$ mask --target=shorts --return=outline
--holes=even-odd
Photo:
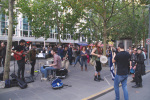
[[[95,69],[98,73],[99,72],[102,70],[101,63],[100,61],[96,61]]]

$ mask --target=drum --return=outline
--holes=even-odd
[[[106,56],[102,55],[100,58],[100,62],[104,64],[107,63],[108,60]]]

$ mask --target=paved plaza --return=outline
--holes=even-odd
[[[71,87],[64,86],[63,88],[55,90],[51,88],[50,81],[43,81],[41,82],[40,78],[41,74],[38,74],[38,76],[36,72],[35,76],[37,76],[35,82],[31,83],[28,83],[28,87],[25,89],[21,89],[18,87],[14,87],[10,88],[0,89],[0,100],[48,100],[80,100],[84,99],[85,100],[88,98],[92,97],[92,96],[97,94],[97,98],[94,99],[101,100],[114,100],[112,99],[107,99],[109,98],[104,99],[100,99],[106,97],[112,95],[113,98],[115,96],[113,91],[106,93],[108,94],[103,95],[99,95],[100,92],[105,90],[113,86],[113,82],[111,76],[109,67],[106,64],[106,67],[103,67],[101,74],[101,75],[104,80],[99,82],[94,81],[94,69],[92,66],[88,65],[88,71],[81,71],[80,67],[77,63],[76,67],[70,66],[69,69],[70,71],[67,76],[66,79],[62,79],[62,82],[65,84],[73,86]],[[44,59],[37,60],[35,71],[36,70],[40,68],[40,66],[44,64],[46,60]],[[26,65],[25,76],[29,76],[30,75],[30,71],[31,65],[27,64]],[[10,68],[11,72],[9,73],[13,73],[14,69],[14,63],[12,60],[10,65],[12,66]],[[130,83],[131,77],[129,74],[128,83],[129,81]],[[15,68],[17,72],[17,63],[16,64],[15,62],[16,66]],[[128,87],[129,88],[131,88],[131,82]],[[147,70],[149,70],[150,69],[147,65]],[[2,67],[0,67],[0,71],[2,71]],[[144,76],[147,78],[147,77],[148,74]],[[145,80],[145,79],[146,78],[142,79]],[[142,88],[143,89],[147,87]]]

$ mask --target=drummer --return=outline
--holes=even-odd
[[[53,64],[50,64],[48,68],[47,66],[44,70],[44,67],[41,67],[41,71],[44,75],[44,76],[43,80],[47,80],[47,74],[49,70],[60,69],[61,67],[61,60],[60,56],[57,55],[57,48],[53,48],[53,50],[51,50],[51,54],[53,55],[54,59],[54,60]]]
[[[97,82],[101,81],[99,80],[104,81],[104,79],[102,79],[100,75],[100,71],[102,70],[100,59],[101,56],[103,52],[102,48],[100,47],[101,45],[101,41],[100,43],[99,41],[95,43],[95,47],[92,51],[91,53],[92,57],[93,60],[96,61],[94,66],[95,70],[94,81],[99,81]]]

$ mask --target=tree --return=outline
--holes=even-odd
[[[7,46],[6,53],[6,57],[4,69],[4,74],[3,79],[4,81],[9,79],[9,70],[10,62],[11,54],[12,40],[13,26],[13,10],[14,0],[9,0],[9,24],[8,35]]]
[[[122,25],[114,28],[113,29],[111,32],[114,34],[110,35],[115,39],[124,38],[131,38],[133,43],[135,43],[136,48],[143,38],[143,40],[144,44],[143,45],[144,47],[145,41],[145,39],[148,32],[148,21],[147,23],[148,17],[148,13],[145,8],[144,8],[139,4],[135,2],[134,1],[134,5],[132,1],[132,5],[130,5],[125,9],[121,12],[122,13],[116,16],[118,19],[120,20],[115,20],[121,22],[122,20],[123,19],[126,20]],[[123,18],[121,19],[118,18]]]
[[[27,17],[32,30],[33,35],[35,35],[38,39],[38,37],[42,37],[49,38],[52,33],[51,31],[55,28],[56,30],[55,34],[56,33],[58,33],[56,37],[59,39],[59,43],[61,43],[61,38],[64,39],[65,39],[64,37],[67,33],[74,34],[74,26],[77,20],[77,16],[72,16],[75,14],[71,12],[70,11],[69,6],[66,5],[66,1],[64,0],[33,0],[35,1],[27,0],[19,0],[18,3],[18,7],[20,8],[20,12],[22,13]],[[74,20],[75,20],[75,22],[71,21]]]
[[[110,1],[104,0],[67,0],[67,1],[70,5],[74,11],[79,12],[81,10],[83,10],[80,12],[82,12],[80,16],[87,21],[86,22],[83,26],[82,24],[82,31],[87,29],[88,27],[93,28],[88,31],[94,30],[93,31],[92,36],[94,36],[96,40],[100,37],[97,35],[101,35],[103,40],[104,46],[104,55],[106,55],[106,46],[108,38],[111,33],[108,33],[112,30],[111,29],[118,26],[124,22],[124,20],[121,21],[116,23],[114,19],[118,18],[115,16],[121,13],[120,12],[128,6],[131,4],[127,2],[123,2],[116,0],[108,0]],[[90,14],[90,13],[92,13],[92,18]],[[78,5],[77,7],[73,5]],[[89,26],[85,28],[84,26]],[[82,7],[84,9],[81,9]],[[91,26],[92,24],[92,27],[90,27]],[[80,8],[77,8],[78,7]]]

